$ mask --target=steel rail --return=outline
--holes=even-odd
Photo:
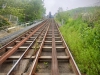
[[[29,66],[33,55],[34,54],[30,55],[28,64],[27,65],[25,70],[23,71],[26,72],[27,70],[27,66]],[[42,32],[45,31],[47,24],[44,29],[41,33],[40,36],[43,36],[41,34],[44,34]],[[38,39],[38,38],[37,37],[37,39]]]
[[[39,26],[39,25],[44,23],[48,21],[49,20],[46,20],[37,25],[32,28],[31,28],[23,33],[16,37],[11,41],[10,41],[6,44],[1,47],[0,48],[0,53],[4,51],[6,48],[7,47],[11,45],[16,41],[27,34],[28,33],[32,31]]]
[[[19,48],[22,44],[26,41],[39,29],[44,25],[44,23],[41,25],[32,32],[31,34],[21,41],[11,49],[5,53],[0,57],[0,65],[9,57]]]
[[[68,68],[70,71],[70,68],[66,66],[64,66],[66,62],[67,63],[71,65],[71,70],[70,74],[74,74],[77,75],[81,75],[80,70],[78,68],[77,64],[76,64],[74,59],[66,43],[63,38],[62,34],[60,32],[58,24],[53,20],[55,19],[50,19],[45,22],[41,24],[46,24],[44,25],[40,25],[38,29],[37,27],[36,30],[32,32],[32,31],[27,33],[29,34],[25,36],[24,34],[22,37],[23,39],[21,40],[17,42],[17,41],[12,42],[12,44],[7,47],[9,47],[13,49],[8,49],[11,50],[15,50],[12,54],[11,54],[7,56],[11,56],[14,52],[18,51],[16,50],[11,47],[9,46],[15,45],[15,46],[12,47],[21,46],[19,45],[21,41],[23,43],[22,46],[27,41],[29,44],[28,43],[28,47],[25,47],[25,50],[22,54],[21,52],[21,56],[12,57],[11,59],[17,59],[17,63],[16,61],[15,64],[11,68],[8,73],[5,74],[10,75],[14,74],[11,72],[14,72],[14,68],[16,68],[16,67],[24,57],[26,61],[27,60],[25,63],[25,68],[23,68],[21,73],[19,74],[24,74],[25,72],[25,75],[39,75],[37,74],[41,75],[46,73],[41,73],[36,71],[36,67],[37,67],[39,63],[39,59],[40,60],[47,61],[48,60],[46,59],[51,60],[50,63],[50,64],[48,68],[43,69],[43,71],[42,71],[40,67],[41,72],[42,72],[47,71],[46,74],[48,73],[48,74],[50,73],[50,75],[57,75],[64,74],[69,74],[69,73],[66,72],[68,71],[64,72],[62,68],[64,67],[59,67],[60,65],[64,63],[64,65],[61,65],[65,67],[63,68]],[[32,47],[36,41],[36,39],[40,39],[38,40],[39,46],[39,47],[37,51],[36,55],[33,56],[33,50],[31,51],[28,49]],[[32,36],[33,32],[35,34],[36,32],[36,36],[32,37],[33,35]],[[2,63],[0,62],[1,64],[6,61],[7,57]],[[29,43],[28,40],[29,39],[30,39],[31,37],[31,41]],[[29,51],[29,54],[31,55],[26,56]],[[15,74],[17,74],[19,73],[15,71]],[[32,59],[34,61],[29,61]],[[52,69],[49,71],[50,67]],[[61,51],[61,54],[58,52]],[[32,42],[32,38],[34,39]],[[24,39],[28,39],[25,41]],[[14,43],[18,43],[16,45]],[[40,63],[42,66],[41,61],[40,62]],[[64,62],[61,61],[62,59]],[[39,31],[39,32],[36,31],[40,30]],[[59,40],[60,42],[60,43],[58,42]],[[4,51],[6,49],[5,47]],[[25,42],[22,41],[24,40]],[[42,53],[43,50],[43,55]],[[65,61],[68,60],[67,62]],[[6,64],[8,65],[7,62]],[[44,70],[47,69],[49,70]],[[61,72],[63,71],[64,73]],[[51,54],[52,52],[52,56]],[[4,53],[3,55],[5,55]],[[60,62],[58,61],[60,60]],[[48,52],[50,53],[47,53]],[[60,56],[60,59],[59,58]],[[22,65],[22,62],[21,63]],[[51,71],[51,74],[50,72]]]
[[[46,32],[43,39],[39,49],[37,53],[33,62],[32,65],[30,72],[29,71],[28,75],[34,75],[35,73],[35,71],[39,57],[44,43],[48,30],[50,26],[49,24],[46,31]]]
[[[12,43],[17,40],[21,37],[23,36],[30,31],[34,29],[39,25],[47,21],[43,21],[43,22],[39,24],[25,32],[23,33],[25,34],[22,34],[16,38],[6,44],[0,48],[0,51],[7,47],[8,46]]]
[[[11,41],[10,41],[6,44],[0,48],[0,52],[1,52],[6,48],[11,45],[16,41],[22,37],[22,36],[26,36],[24,35],[26,34],[37,27],[38,26],[36,26],[32,28],[22,34],[19,34],[21,35],[17,37]]]
[[[71,66],[72,64],[73,71],[74,71],[76,75],[81,75],[81,73],[73,57],[68,47],[68,46],[65,41],[58,27],[58,24],[56,23],[57,28],[60,34],[62,41],[63,41],[67,52],[66,52],[69,57],[70,55],[70,59],[69,59]]]
[[[35,38],[30,45],[29,45],[25,51],[16,62],[14,65],[7,74],[8,75],[12,74],[11,73],[18,64],[28,51],[29,49],[30,48],[31,48],[34,43],[39,36],[45,28],[45,26],[41,31]]]
[[[59,75],[58,63],[57,58],[57,54],[56,50],[55,41],[54,28],[54,24],[52,20],[52,69],[51,73],[52,71],[51,75]]]

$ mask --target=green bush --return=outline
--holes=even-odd
[[[70,19],[68,21],[65,25],[61,26],[60,29],[61,32],[64,37],[64,38],[68,45],[72,53],[79,68],[82,74],[91,75],[99,75],[100,73],[100,58],[99,53],[100,55],[100,27],[99,23],[100,25],[100,20],[93,22],[94,23],[94,27],[92,28],[87,25],[89,24],[85,22],[85,24],[81,17],[77,18],[76,20]]]
[[[8,20],[8,19],[3,17],[3,16],[0,15],[0,27],[10,25],[11,24]]]

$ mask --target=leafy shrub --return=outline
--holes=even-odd
[[[96,16],[98,15],[100,15],[100,13],[97,13],[98,12],[99,12],[98,10],[97,12],[93,13],[92,12],[94,18],[96,19],[92,20],[92,26],[90,25],[91,23],[89,20],[85,20],[87,21],[85,22],[80,15],[78,18],[74,19],[70,17],[68,18],[66,18],[67,24],[65,21],[65,24],[60,27],[60,30],[71,51],[79,68],[82,74],[91,75],[99,75],[100,73],[100,16]],[[55,19],[59,21],[61,20],[57,19]],[[94,14],[96,13],[96,15]]]
[[[7,18],[4,18],[4,17],[0,15],[0,27],[10,25],[10,23]]]

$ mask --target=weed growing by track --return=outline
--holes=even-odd
[[[95,16],[96,19],[92,21],[87,21],[89,20],[84,21],[82,18],[82,16],[77,17],[79,18],[74,19],[73,20],[70,16],[69,19],[66,19],[66,23],[60,27],[60,30],[62,34],[70,49],[72,53],[79,68],[82,74],[89,75],[99,75],[100,73],[100,18],[99,16]],[[99,12],[98,15],[100,14]]]

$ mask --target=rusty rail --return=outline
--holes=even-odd
[[[44,24],[43,24],[40,26],[31,33],[31,34],[21,41],[19,41],[21,42],[16,45],[11,49],[5,53],[0,57],[0,65],[9,57],[17,50],[20,46],[32,36],[37,30],[41,28]]]
[[[77,65],[76,64],[74,59],[66,43],[58,27],[58,24],[56,24],[58,30],[61,36],[62,40],[63,41],[66,48],[66,52],[69,57],[70,55],[70,60],[69,58],[70,64],[71,64],[73,69],[76,74],[77,75],[81,75],[81,73]]]
[[[37,71],[37,69],[38,65],[42,65],[40,69],[40,71],[43,67],[43,70],[46,65],[45,63],[44,65],[44,62],[48,62],[49,63],[48,66],[49,66],[47,71],[47,68],[45,68],[47,72],[46,73],[47,74],[51,75],[70,74],[77,75],[81,75],[81,74],[70,51],[61,34],[59,30],[59,28],[57,24],[54,20],[55,19],[49,19],[49,20],[45,22],[37,28],[33,30],[35,31],[27,32],[30,34],[25,37],[22,36],[23,39],[19,41],[17,41],[17,44],[13,46],[13,48],[12,47],[6,48],[10,51],[8,51],[0,57],[0,64],[4,63],[4,60],[5,62],[7,58],[10,58],[9,60],[13,61],[11,59],[11,57],[10,56],[17,51],[17,50],[21,45],[26,46],[26,41],[31,43],[28,43],[28,47],[25,47],[25,50],[21,55],[20,57],[19,55],[13,58],[12,59],[18,59],[17,61],[10,70],[11,71],[7,72],[7,75],[11,75],[14,69],[19,63],[21,61],[26,61],[27,59],[26,66],[26,67],[21,70],[23,71],[19,74],[32,75],[44,75],[45,73],[42,73]],[[33,48],[32,51],[30,49],[30,52],[33,52],[36,49],[31,46],[34,45],[35,47],[34,43],[36,42],[36,40],[38,40],[39,46],[37,51],[35,55],[33,55],[33,53],[30,54],[30,56],[26,54],[29,52],[29,48]],[[9,46],[9,44],[4,48],[4,49]],[[66,67],[68,70],[69,71],[65,71]],[[29,40],[27,39],[31,38],[33,38],[31,39]],[[15,72],[16,74],[17,75],[18,72]],[[15,42],[13,43],[16,43],[16,39]],[[12,48],[12,49],[10,49],[8,48]],[[21,50],[20,48],[19,52]],[[61,69],[65,68],[64,69],[64,70]],[[31,40],[33,39],[34,39],[35,40]],[[24,49],[23,47],[22,50]],[[26,60],[21,60],[24,59]],[[32,59],[31,61],[29,60]],[[63,67],[58,67],[61,66]],[[17,70],[19,71],[18,68]],[[64,66],[63,64],[64,62]],[[41,71],[43,72],[45,71]],[[33,36],[34,35],[36,36]],[[70,65],[72,66],[69,66]]]
[[[11,41],[6,44],[0,48],[0,51],[4,49],[15,41],[17,40],[29,32],[37,27],[39,25],[36,25],[36,26],[27,31],[23,34],[22,34]],[[46,21],[42,22],[43,23]]]
[[[58,65],[57,56],[56,50],[55,41],[54,28],[54,23],[53,20],[51,26],[52,24],[52,74],[50,75],[59,75]]]
[[[48,25],[47,29],[42,42],[38,51],[32,64],[31,71],[30,69],[29,75],[34,75],[35,73],[36,68],[39,57],[44,43],[48,30],[50,25]]]
[[[14,65],[7,74],[8,75],[12,74],[11,73],[21,60],[25,55],[25,53],[26,55],[28,51],[32,46],[38,37],[42,32],[45,28],[47,26],[45,26],[41,31],[35,38],[30,45],[29,45],[25,51],[20,57]]]

